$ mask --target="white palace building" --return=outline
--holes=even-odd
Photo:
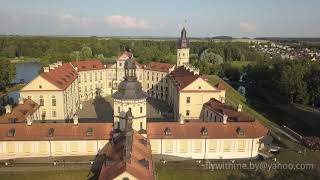
[[[243,159],[256,157],[262,145],[261,139],[268,134],[268,129],[261,124],[258,120],[243,112],[241,105],[233,107],[225,103],[226,90],[222,82],[214,85],[208,81],[207,77],[201,74],[198,69],[189,65],[189,43],[186,35],[186,31],[183,27],[178,44],[176,64],[153,62],[145,65],[139,64],[130,52],[125,52],[119,56],[115,64],[107,65],[98,60],[89,60],[65,63],[58,62],[44,68],[42,73],[20,90],[21,98],[18,105],[14,107],[6,106],[6,113],[0,116],[0,160],[27,157],[69,156],[95,155],[99,153],[105,153],[113,163],[108,163],[102,168],[101,179],[121,179],[120,177],[132,177],[129,179],[151,179],[153,171],[148,171],[151,175],[147,177],[140,175],[151,169],[153,159],[147,155],[151,154],[168,158],[174,157],[190,159]],[[79,123],[76,111],[82,106],[82,102],[98,96],[112,96],[114,103],[114,116],[113,123]],[[174,122],[147,122],[146,113],[146,98],[155,98],[168,104],[173,109]],[[126,168],[121,172],[110,174],[113,164],[122,163]],[[123,144],[124,149],[115,151],[118,142]],[[141,156],[150,158],[144,160]]]

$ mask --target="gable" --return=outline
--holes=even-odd
[[[198,78],[181,90],[186,91],[202,91],[200,90],[205,91],[215,91],[219,90],[208,82],[203,79],[203,78],[200,77]],[[198,88],[201,87],[201,89]]]
[[[41,76],[37,76],[35,79],[30,82],[20,90],[23,91],[37,91],[54,90],[60,90],[59,88],[48,81]]]

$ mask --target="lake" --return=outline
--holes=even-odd
[[[27,83],[31,81],[36,77],[37,77],[39,71],[42,67],[43,66],[39,63],[31,62],[29,63],[19,63],[15,65],[16,67],[16,76],[15,80],[11,81],[14,83],[18,83],[24,81],[22,82]],[[18,102],[19,96],[20,98],[19,91],[15,91],[10,93],[9,92],[8,96],[13,98],[15,102]]]

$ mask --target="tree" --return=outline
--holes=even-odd
[[[90,47],[86,46],[82,48],[81,51],[81,59],[85,60],[83,59],[89,59],[93,57],[92,51]]]
[[[210,62],[208,63],[217,64],[222,64],[223,62],[223,58],[219,55],[211,52],[205,51],[203,52],[202,52],[200,57],[201,61]]]
[[[70,57],[71,61],[77,60],[75,61],[77,61],[81,59],[81,55],[80,51],[74,51],[70,54]]]
[[[314,106],[320,106],[320,65],[318,64],[313,64],[312,68],[311,68],[310,72],[307,76],[306,78],[308,89],[310,100],[310,104],[312,104]]]
[[[15,65],[10,63],[10,61],[6,59],[0,59],[0,85],[4,85],[4,86],[8,84],[13,80],[14,80],[15,76]]]
[[[300,63],[296,61],[287,61],[287,62],[279,64],[278,63],[275,67],[277,74],[278,79],[276,81],[279,93],[286,97],[288,101],[289,102],[293,103],[294,102],[305,104],[308,102],[307,83],[305,82],[305,78],[308,69],[305,63]]]

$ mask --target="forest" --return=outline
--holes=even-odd
[[[269,54],[262,53],[250,48],[250,44],[243,42],[234,42],[228,41],[216,42],[212,40],[191,40],[190,45],[190,63],[199,68],[203,74],[213,74],[223,77],[227,77],[232,82],[238,82],[242,76],[248,90],[249,95],[253,95],[261,98],[278,99],[284,103],[293,103],[308,104],[316,106],[320,106],[320,70],[319,63],[311,63],[305,60],[286,60],[276,56],[271,57]],[[130,50],[141,64],[145,64],[152,61],[171,63],[176,63],[176,41],[172,40],[129,40],[113,38],[85,37],[33,37],[11,36],[0,37],[0,59],[1,63],[0,84],[5,86],[14,76],[14,67],[11,66],[8,60],[17,59],[21,60],[36,59],[44,65],[47,65],[58,60],[65,62],[89,59],[99,59],[108,64],[115,62],[117,56],[123,51]]]

